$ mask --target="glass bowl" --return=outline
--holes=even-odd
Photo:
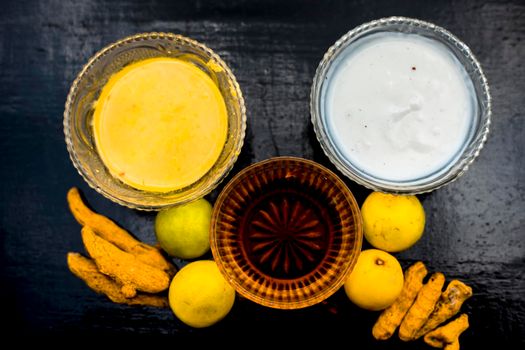
[[[463,174],[478,155],[484,144],[488,135],[491,115],[491,99],[487,81],[479,63],[468,47],[448,31],[433,24],[419,20],[401,17],[390,17],[366,23],[350,31],[340,38],[325,54],[316,71],[311,91],[310,102],[311,118],[316,135],[325,153],[337,169],[352,180],[372,190],[395,193],[408,194],[414,194],[432,191],[453,181]],[[411,34],[417,34],[437,41],[445,45],[463,66],[473,84],[477,108],[477,112],[461,151],[454,159],[439,170],[421,178],[402,181],[394,181],[382,179],[365,172],[355,165],[342,155],[330,134],[324,109],[323,102],[330,70],[341,53],[350,45],[373,34],[383,32],[393,32]]]
[[[223,189],[214,206],[211,225],[211,250],[221,272],[239,294],[250,300],[265,306],[281,309],[295,309],[310,306],[326,299],[340,288],[356,262],[362,246],[362,225],[360,211],[352,193],[340,178],[328,169],[312,161],[293,157],[276,157],[249,166],[236,175]]]
[[[246,111],[241,90],[232,72],[219,56],[206,46],[186,37],[169,33],[144,33],[128,37],[109,45],[95,54],[83,68],[73,83],[66,101],[64,116],[64,131],[67,148],[74,166],[89,185],[104,196],[115,202],[135,209],[148,210],[158,210],[162,208],[195,200],[207,194],[216,187],[231,169],[239,154],[244,140],[246,125]],[[181,189],[165,193],[144,191],[131,187],[112,176],[101,160],[96,148],[92,130],[93,106],[97,100],[103,87],[111,76],[129,64],[142,60],[156,57],[173,57],[192,63],[208,75],[218,87],[224,99],[228,115],[228,128],[226,142],[218,159],[209,171],[196,182]]]

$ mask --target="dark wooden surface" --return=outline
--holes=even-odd
[[[462,307],[470,316],[471,327],[461,338],[462,350],[479,348],[522,349],[525,344],[525,65],[525,4],[521,1],[270,1],[262,3],[249,1],[106,1],[85,0],[81,1],[3,1],[0,13],[0,184],[0,291],[5,334],[90,337],[106,335],[165,335],[171,341],[186,334],[196,339],[235,338],[249,335],[257,342],[282,333],[290,339],[314,339],[350,345],[357,342],[360,349],[428,349],[422,342],[405,344],[395,339],[385,342],[374,341],[369,333],[378,313],[358,310],[340,290],[324,304],[297,311],[271,310],[238,298],[232,312],[222,322],[208,329],[193,330],[176,319],[169,310],[118,306],[93,292],[67,271],[65,256],[68,251],[82,251],[78,225],[68,212],[65,199],[67,188],[79,185],[93,208],[111,217],[146,242],[154,242],[153,214],[134,211],[114,204],[88,188],[70,163],[63,138],[62,113],[69,86],[87,59],[105,45],[130,34],[149,31],[166,31],[190,36],[213,48],[234,70],[246,99],[248,111],[248,128],[244,147],[233,173],[256,161],[279,155],[294,155],[312,159],[334,169],[317,144],[311,125],[308,105],[310,88],[315,69],[327,48],[347,31],[366,21],[392,15],[402,15],[427,20],[447,28],[468,44],[481,62],[490,83],[493,100],[493,122],[487,144],[469,171],[454,184],[420,197],[428,214],[425,236],[412,249],[397,255],[404,267],[416,260],[424,260],[432,271],[443,271],[448,278],[461,278],[473,287],[475,296]],[[347,180],[360,204],[369,191]]]

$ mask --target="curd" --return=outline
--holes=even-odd
[[[415,181],[420,178],[444,171],[460,154],[470,137],[473,121],[477,112],[477,105],[473,84],[463,66],[445,45],[434,40],[415,34],[389,33],[376,33],[360,39],[346,47],[334,61],[327,74],[323,89],[321,111],[333,143],[338,152],[359,171],[381,180],[394,182]]]

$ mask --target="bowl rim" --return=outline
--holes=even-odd
[[[203,197],[215,189],[227,176],[232,169],[241,151],[245,139],[247,121],[245,101],[238,81],[228,65],[223,61],[221,57],[206,45],[183,35],[165,32],[144,32],[124,37],[107,45],[91,56],[76,76],[68,91],[63,116],[63,129],[69,157],[78,173],[92,189],[114,202],[132,209],[147,211],[155,211],[190,202]],[[79,90],[79,85],[91,68],[103,57],[115,50],[127,44],[140,41],[148,41],[157,40],[179,41],[202,50],[221,66],[235,91],[240,111],[240,128],[236,143],[232,151],[232,156],[226,164],[223,171],[211,186],[201,189],[185,199],[161,204],[146,204],[139,201],[132,202],[124,200],[102,188],[89,176],[76,151],[72,141],[71,127],[74,117],[72,110],[73,101]],[[157,192],[151,192],[135,189],[146,193],[155,194]]]
[[[363,223],[359,205],[352,192],[340,176],[323,165],[312,160],[293,156],[276,156],[252,164],[246,167],[239,172],[226,184],[216,200],[213,208],[211,225],[210,226],[210,245],[213,256],[221,273],[240,295],[252,301],[264,306],[280,309],[298,309],[314,305],[325,300],[336,292],[343,286],[346,279],[356,265],[360,251],[361,253],[364,236],[363,231]],[[216,228],[218,224],[218,213],[228,193],[234,188],[234,184],[255,169],[268,164],[281,162],[284,161],[291,161],[312,166],[321,173],[326,173],[335,181],[340,185],[342,190],[346,192],[344,197],[351,202],[351,210],[354,222],[354,228],[351,233],[356,237],[353,249],[353,259],[349,261],[345,271],[335,278],[331,285],[307,299],[295,301],[287,301],[271,300],[254,294],[249,290],[244,288],[243,284],[228,272],[226,267],[227,263],[220,257],[218,243],[216,237],[217,233]],[[271,278],[277,281],[284,281],[287,279],[277,278]]]
[[[469,167],[477,157],[486,142],[491,122],[492,110],[492,99],[488,82],[479,62],[469,47],[448,30],[432,23],[417,19],[399,16],[392,16],[378,19],[364,23],[352,29],[342,36],[326,51],[316,69],[310,93],[310,118],[317,139],[324,153],[340,172],[355,182],[369,189],[387,193],[410,194],[419,194],[433,191],[455,181],[467,171]],[[481,116],[477,130],[458,158],[442,177],[434,178],[429,182],[419,184],[397,185],[390,181],[375,181],[372,177],[365,178],[351,170],[340,157],[333,153],[330,148],[328,133],[324,130],[320,109],[321,89],[325,75],[328,71],[332,61],[341,51],[355,39],[373,29],[378,29],[395,24],[399,24],[423,28],[447,38],[460,50],[472,65],[481,84],[482,92],[475,95],[484,109],[479,111]]]

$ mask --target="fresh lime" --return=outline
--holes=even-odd
[[[225,317],[229,312],[233,306],[235,298],[235,290],[229,285],[220,272],[215,262],[210,260],[202,260],[190,263],[183,268],[176,274],[171,283],[169,291],[169,300],[170,306],[175,315],[183,322],[191,327],[200,328],[211,326]]]
[[[210,248],[209,235],[212,207],[210,203],[204,199],[199,200],[186,204],[170,208],[159,212],[156,217],[155,222],[155,230],[157,239],[162,249],[166,251],[169,255],[183,259],[192,259],[197,258],[205,254]]]
[[[402,291],[404,281],[404,277],[402,269],[397,259],[389,253],[376,249],[370,249],[362,251],[354,268],[345,283],[344,288],[347,295],[352,302],[363,309],[378,311],[387,307],[393,303]]]
[[[397,252],[408,249],[420,239],[423,233],[425,224],[425,213],[422,205],[417,197],[412,195],[400,195],[388,194],[377,192],[372,192],[367,198],[361,208],[364,236],[369,243],[376,248],[390,252]]]

